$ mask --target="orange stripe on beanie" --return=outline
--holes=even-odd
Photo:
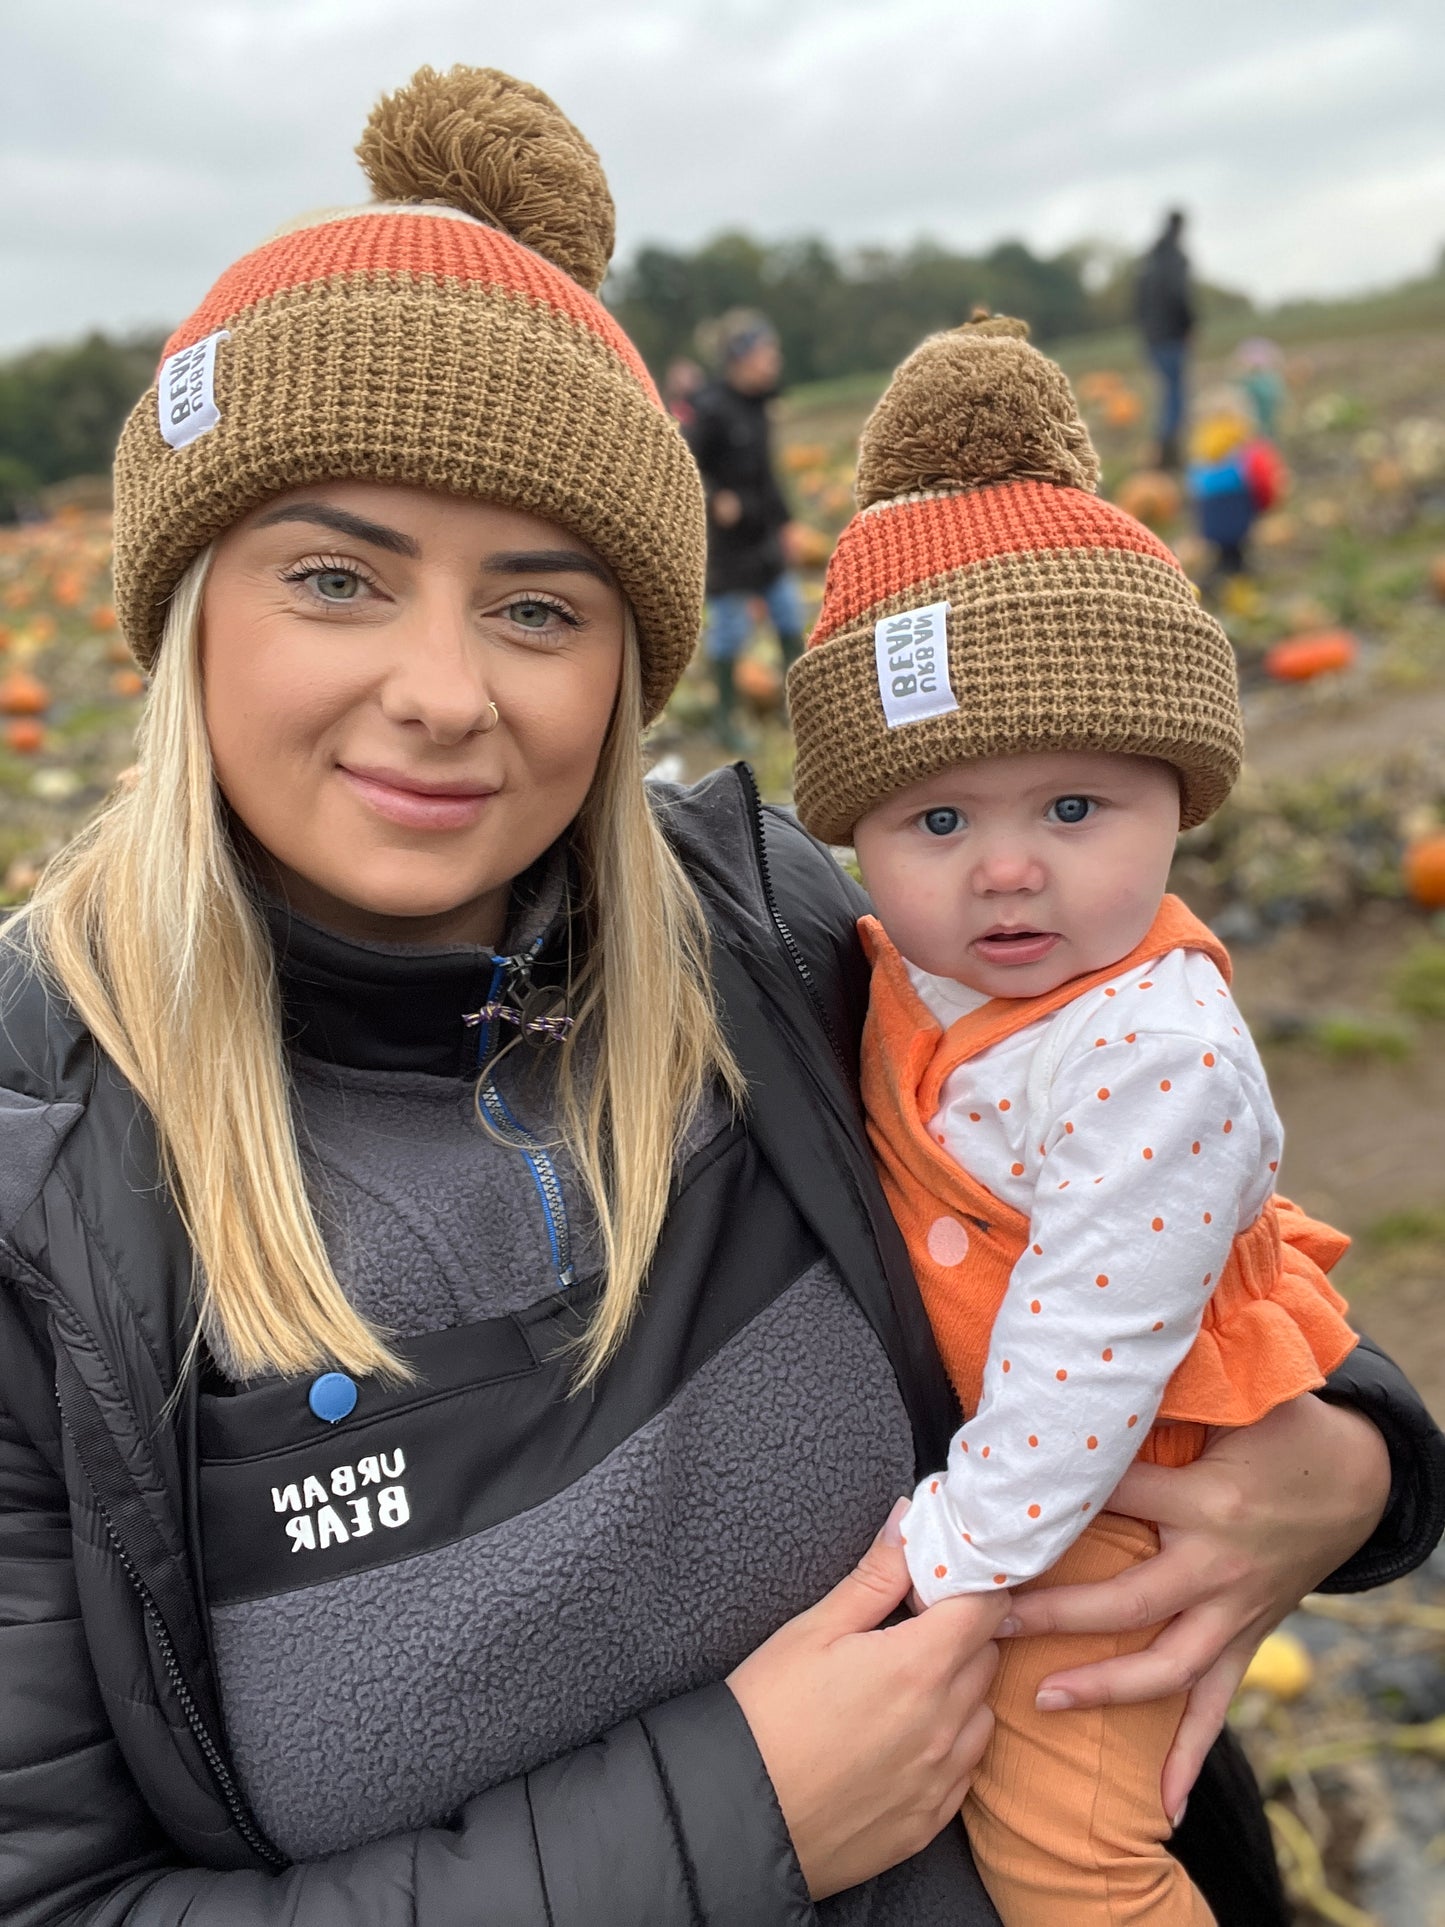
[[[1144,553],[1178,569],[1176,557],[1149,529],[1099,497],[1037,481],[1003,482],[974,491],[892,503],[886,524],[869,516],[856,517],[845,530],[830,561],[825,598],[809,646],[814,648],[878,604],[922,579],[945,571],[998,557],[1043,549],[1112,548]]]
[[[809,649],[789,674],[788,695],[797,746],[795,792],[799,817],[820,838],[844,843],[858,820],[890,794],[956,763],[991,756],[1077,748],[1158,757],[1180,772],[1184,828],[1217,810],[1238,775],[1243,746],[1236,668],[1228,638],[1204,611],[1172,552],[1137,521],[1096,496],[1098,462],[1062,370],[1027,343],[1024,323],[987,317],[926,341],[901,365],[862,433],[857,484],[858,513],[839,539]]]
[[[230,327],[247,309],[270,298],[342,276],[400,276],[468,284],[526,298],[588,329],[616,355],[662,408],[660,396],[637,350],[600,301],[550,262],[506,235],[472,220],[427,218],[446,211],[393,205],[381,213],[365,211],[277,237],[226,269],[198,309],[172,334],[163,351],[166,357],[220,328]]]
[[[458,67],[440,75],[426,68],[375,109],[358,150],[378,199],[371,207],[326,213],[273,238],[230,267],[169,341],[156,385],[138,403],[123,431],[115,463],[117,611],[134,653],[149,668],[160,642],[167,601],[189,563],[210,542],[265,500],[299,486],[351,479],[404,484],[495,502],[541,516],[581,536],[612,569],[637,618],[645,714],[661,710],[693,650],[700,625],[705,529],[701,486],[693,460],[632,343],[596,297],[612,251],[615,216],[596,152],[543,92],[497,71]]]

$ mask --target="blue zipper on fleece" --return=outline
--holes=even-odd
[[[520,1125],[486,1068],[491,1056],[497,1020],[489,1016],[480,1034],[477,1065],[482,1073],[476,1098],[496,1136],[523,1152],[541,1203],[558,1289],[571,1289],[576,1277],[571,1257],[570,1229],[560,1180],[550,1154]],[[495,1002],[510,959],[496,959],[486,1003]],[[539,939],[532,954],[541,947]]]

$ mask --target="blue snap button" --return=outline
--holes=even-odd
[[[338,1423],[350,1415],[358,1401],[358,1387],[347,1374],[332,1372],[319,1376],[311,1386],[308,1396],[309,1407],[317,1418],[330,1424]]]

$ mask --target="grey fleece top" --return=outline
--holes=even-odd
[[[889,1365],[865,1318],[824,1261],[814,1265],[685,1383],[672,1402],[572,1486],[520,1517],[415,1556],[271,1597],[213,1605],[212,1631],[225,1720],[244,1791],[273,1842],[301,1861],[403,1829],[444,1822],[468,1797],[579,1746],[639,1711],[716,1680],[847,1571],[859,1548],[859,1520],[877,1521],[912,1480],[911,1426]],[[473,1077],[352,1070],[297,1055],[292,1066],[301,1142],[336,1271],[359,1310],[399,1335],[447,1330],[528,1306],[558,1289],[553,1238],[527,1156],[480,1127]],[[995,1918],[981,1890],[928,1854],[819,1908],[819,1919],[842,1926],[981,1927]],[[519,1048],[503,1056],[494,1079],[516,1121],[546,1139],[553,1092],[550,1050]],[[552,1147],[580,1280],[597,1264],[593,1229],[574,1170]],[[507,934],[504,950],[522,951],[558,906],[548,888]],[[690,1137],[696,1149],[729,1124],[722,1102],[706,1106]]]

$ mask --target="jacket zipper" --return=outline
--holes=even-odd
[[[808,962],[776,904],[767,853],[763,804],[753,771],[746,762],[734,765],[750,805],[753,838],[763,895],[773,924],[808,996],[835,1057],[846,1078],[853,1076],[842,1050],[836,1032],[821,998]]]
[[[250,1849],[268,1865],[279,1872],[291,1864],[267,1841],[255,1824],[230,1771],[204,1721],[176,1655],[172,1639],[149,1588],[130,1555],[106,1505],[86,1473],[77,1448],[76,1459],[120,1565],[142,1605],[166,1673],[189,1728],[211,1772],[234,1827]],[[62,1421],[69,1433],[71,1427],[57,1392]]]
[[[502,1141],[521,1151],[528,1165],[541,1202],[558,1288],[566,1291],[575,1284],[576,1276],[571,1253],[570,1227],[563,1193],[554,1162],[544,1147],[518,1124],[488,1069],[496,1021],[489,1019],[483,1030],[479,1046],[479,1062],[483,1070],[477,1089],[477,1101],[493,1131]],[[495,1001],[508,960],[496,960],[487,1001]]]

